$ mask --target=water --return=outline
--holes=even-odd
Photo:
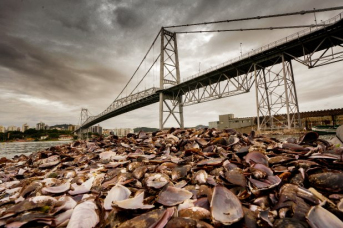
[[[0,157],[12,158],[16,155],[18,155],[23,154],[28,156],[29,155],[34,152],[46,149],[52,146],[54,146],[71,143],[71,141],[40,141],[36,142],[10,142],[0,143]]]

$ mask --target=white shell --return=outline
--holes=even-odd
[[[89,200],[82,203],[76,206],[74,209],[68,224],[67,228],[92,228],[96,226],[99,222],[99,217],[97,213],[96,212],[97,207],[95,203],[94,202]]]
[[[115,201],[120,201],[128,199],[131,193],[131,191],[127,188],[124,186],[120,184],[118,184],[112,188],[108,193],[104,201],[104,206],[105,210],[112,210],[112,202]]]

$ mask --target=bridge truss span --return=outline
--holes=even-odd
[[[236,67],[236,75],[229,75],[224,72],[219,74],[219,77],[215,79],[209,78],[205,78],[204,80],[196,82],[196,85],[191,87],[189,86],[180,90],[184,96],[183,101],[183,105],[187,106],[208,101],[233,96],[249,92],[253,84],[254,80],[254,69],[252,64],[247,72],[244,71]]]

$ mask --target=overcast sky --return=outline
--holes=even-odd
[[[238,18],[331,7],[343,5],[341,0],[282,0],[204,0],[200,1],[178,0],[173,1],[163,0],[37,0],[0,0],[0,125],[8,125],[22,126],[25,122],[32,126],[41,121],[49,125],[68,123],[77,124],[79,120],[81,107],[87,108],[93,115],[100,113],[110,105],[130,78],[162,26]],[[178,42],[181,78],[186,78],[199,71],[221,63],[240,55],[240,42],[244,53],[296,32],[301,29],[290,29],[256,32],[236,32],[184,35],[178,35]],[[337,108],[343,108],[343,97],[342,88],[343,82],[341,62],[309,70],[304,66],[293,62],[300,111]],[[256,116],[255,88],[250,93],[186,107],[184,109],[185,126],[194,126],[218,120],[218,115],[232,113],[237,117]],[[100,123],[104,128],[137,127],[141,126],[158,127],[158,104],[154,104]],[[308,15],[215,25],[210,25],[184,29],[204,29],[265,27],[287,25],[314,24],[314,14]],[[159,85],[157,79],[158,69],[154,68],[146,81],[141,85],[140,89]],[[317,21],[326,20],[340,13],[340,10],[316,14]],[[159,48],[156,44],[149,60],[153,61]],[[142,64],[143,70],[149,68],[149,63]],[[139,74],[129,89],[139,80]]]

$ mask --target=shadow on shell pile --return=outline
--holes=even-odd
[[[328,142],[320,139],[316,133],[310,132],[298,139],[290,138],[283,142],[273,138],[238,133],[231,129],[221,131],[213,130],[190,130],[171,129],[168,131],[156,132],[151,135],[142,132],[121,138],[113,136],[103,139],[95,139],[91,142],[74,142],[69,145],[52,147],[44,151],[34,153],[28,157],[21,155],[11,159],[1,158],[0,187],[0,226],[11,227],[193,227],[220,227],[224,226],[237,227],[298,227],[343,227],[343,175],[342,148],[336,148]]]

